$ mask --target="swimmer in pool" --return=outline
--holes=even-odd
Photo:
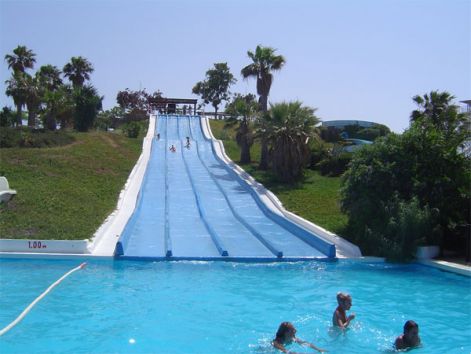
[[[285,353],[291,354],[295,354],[295,352],[290,351],[285,348],[285,345],[288,345],[294,342],[303,345],[307,346],[320,352],[325,352],[325,350],[317,347],[311,343],[302,340],[296,337],[296,330],[294,326],[289,322],[282,322],[279,327],[275,338],[272,342],[272,345],[277,349]]]
[[[412,348],[419,346],[421,342],[419,335],[419,327],[417,323],[412,320],[408,320],[404,325],[403,330],[403,334],[397,337],[395,341],[395,346],[397,350]]]
[[[352,303],[352,299],[350,295],[345,293],[339,292],[337,294],[337,298],[338,306],[334,312],[332,320],[333,321],[333,325],[342,329],[346,329],[349,325],[351,321],[355,318],[355,314],[351,314],[347,318],[346,311],[350,310]]]

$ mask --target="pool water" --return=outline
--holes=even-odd
[[[298,330],[298,336],[334,353],[366,353],[391,352],[393,342],[407,319],[414,319],[419,325],[423,346],[412,352],[417,353],[471,353],[471,279],[466,277],[419,265],[395,265],[379,262],[340,261],[327,261],[288,263],[171,262],[91,261],[85,269],[73,273],[36,306],[25,319],[0,339],[0,353],[7,353],[278,353],[269,346],[281,321],[292,321]],[[78,260],[34,260],[0,259],[0,328],[4,327],[16,318],[26,306],[62,275],[79,264]],[[357,313],[351,329],[340,335],[331,330],[331,318],[336,305],[337,291],[349,292],[353,299],[352,312]],[[315,352],[293,344],[289,350],[301,352]]]

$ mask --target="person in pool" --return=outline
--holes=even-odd
[[[395,346],[397,350],[412,348],[419,346],[421,342],[419,335],[419,327],[417,323],[412,320],[408,320],[404,325],[403,330],[403,334],[397,337],[395,341]]]
[[[351,321],[355,318],[355,314],[350,314],[347,318],[346,311],[351,309],[352,303],[352,299],[350,295],[345,293],[339,292],[337,294],[337,298],[338,306],[334,312],[332,320],[333,321],[333,325],[342,329],[346,329],[349,325]]]
[[[288,345],[294,342],[303,345],[307,346],[320,352],[326,352],[325,350],[317,347],[311,343],[304,341],[296,337],[296,330],[292,323],[288,322],[282,322],[279,327],[275,338],[272,342],[272,345],[277,349],[285,353],[291,354],[295,354],[295,352],[290,351],[285,348],[285,345]]]

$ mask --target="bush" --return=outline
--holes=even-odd
[[[75,141],[74,137],[64,132],[58,131],[49,131],[42,129],[37,129],[35,130],[25,127],[19,128],[2,128],[0,131],[0,148],[11,148],[15,147],[38,148],[61,146],[69,144]]]
[[[331,144],[327,143],[322,140],[314,140],[313,138],[313,142],[310,143],[310,155],[309,168],[312,169],[317,169],[317,164],[326,158],[328,158],[331,148]]]
[[[16,118],[14,114],[10,108],[5,106],[0,113],[0,127],[10,127],[14,125],[16,121]]]
[[[316,165],[322,175],[327,176],[336,177],[342,175],[347,169],[350,162],[352,158],[352,154],[347,152],[342,152],[338,154],[333,154],[325,158]]]
[[[126,124],[122,127],[123,133],[129,138],[137,138],[141,129],[141,125],[137,122],[133,121]]]

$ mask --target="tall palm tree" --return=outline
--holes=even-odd
[[[86,58],[80,57],[72,57],[70,62],[65,65],[63,69],[64,76],[68,78],[72,83],[75,88],[81,88],[86,80],[90,80],[90,75],[94,70],[92,65]]]
[[[26,74],[20,71],[13,74],[11,79],[5,81],[6,85],[6,95],[12,97],[12,98],[17,109],[16,112],[16,122],[17,126],[22,126],[22,109],[26,102],[28,93],[28,89],[26,77]]]
[[[54,91],[58,89],[62,85],[61,72],[57,67],[49,64],[50,65],[45,65],[40,67],[40,69],[36,72],[36,76],[39,81],[44,88],[50,91]]]
[[[449,144],[456,140],[457,146],[467,139],[469,139],[470,131],[470,119],[464,114],[459,112],[459,107],[453,103],[454,96],[447,92],[430,91],[430,93],[423,96],[418,95],[413,97],[413,101],[417,104],[419,109],[413,111],[410,118],[411,122],[417,126],[419,126],[425,131],[427,128],[432,127],[445,134],[445,138]]]
[[[28,111],[28,127],[34,127],[36,123],[36,116],[41,104],[43,94],[43,90],[37,77],[25,74],[26,86],[26,99],[25,103]]]
[[[254,137],[252,125],[253,125],[253,120],[257,113],[257,104],[255,100],[255,95],[249,94],[243,96],[239,94],[236,94],[232,102],[225,108],[225,113],[232,115],[228,120],[227,118],[225,126],[236,126],[236,141],[240,149],[240,163],[245,164],[251,162],[250,148],[253,145]]]
[[[43,97],[45,105],[43,117],[43,123],[46,128],[50,130],[56,130],[57,126],[57,121],[60,121],[61,130],[67,129],[65,128],[72,123],[75,107],[73,94],[73,90],[70,85],[62,85],[56,90],[46,90]]]
[[[246,53],[252,61],[252,63],[244,67],[241,71],[241,73],[244,78],[255,77],[257,80],[257,92],[260,96],[259,101],[259,107],[262,112],[266,112],[268,107],[268,97],[273,80],[272,72],[279,70],[282,68],[286,61],[282,55],[275,55],[276,50],[270,47],[264,47],[259,44],[256,48],[255,52],[249,51]],[[268,147],[266,139],[261,135],[261,155],[259,167],[261,169],[268,169]]]
[[[36,54],[31,50],[30,50],[25,46],[19,46],[13,50],[13,55],[9,54],[5,55],[5,60],[7,61],[9,69],[13,69],[14,74],[19,72],[24,73],[27,68],[32,69],[36,60],[35,58]]]
[[[274,172],[278,179],[284,182],[293,182],[301,178],[303,174],[303,169],[308,161],[309,153],[308,141],[316,135],[315,130],[315,126],[320,120],[314,115],[315,109],[303,106],[298,100],[293,102],[283,102],[278,104],[272,105],[270,109],[265,115],[265,122],[269,122],[269,128],[267,131],[267,137],[272,147],[272,167]]]

